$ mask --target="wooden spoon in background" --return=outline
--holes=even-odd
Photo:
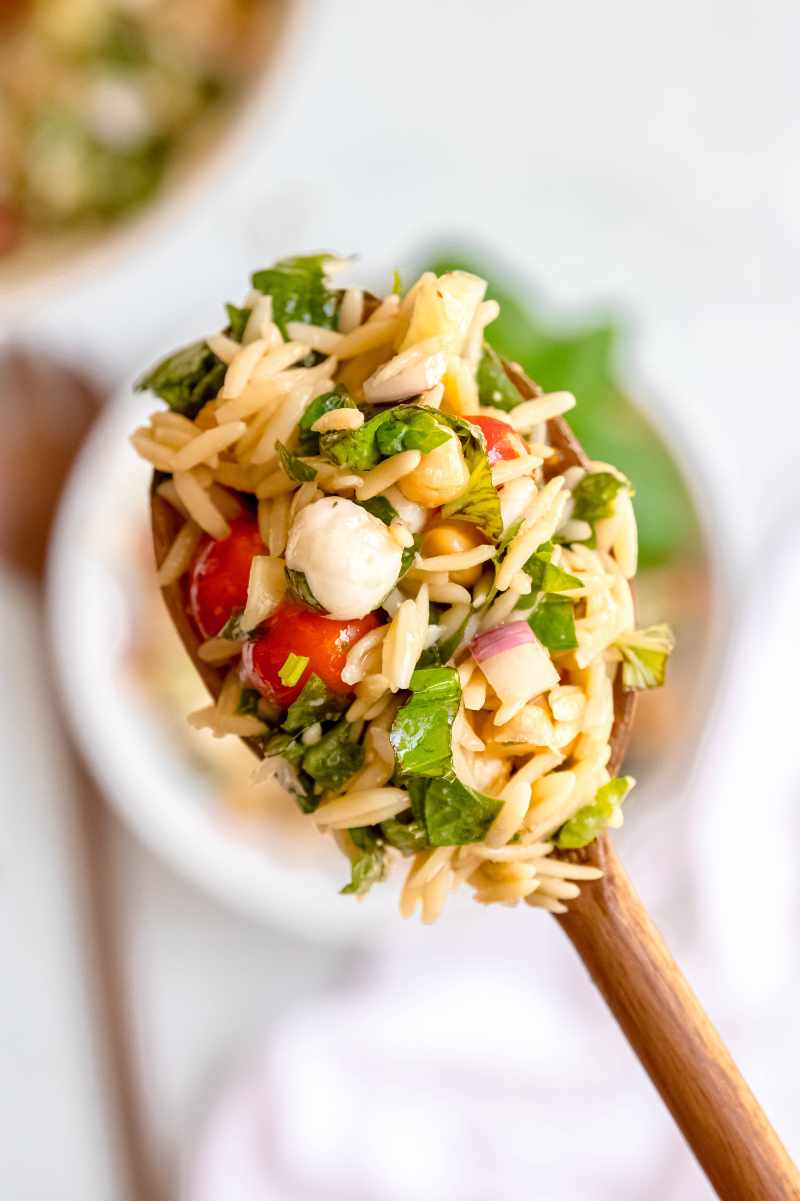
[[[42,629],[46,628],[43,599],[46,552],[51,528],[66,477],[100,408],[103,396],[93,382],[42,355],[11,350],[0,353],[0,402],[4,418],[3,437],[0,443],[0,558],[5,565],[25,576],[36,590]],[[111,1099],[115,1108],[126,1180],[126,1195],[133,1201],[158,1201],[163,1196],[146,1145],[131,1056],[131,1032],[117,932],[117,900],[114,887],[107,807],[77,749],[61,713],[57,713],[70,754],[79,829],[84,857],[82,877],[86,889],[87,919],[94,958],[96,1003],[106,1055]],[[55,679],[50,681],[55,710],[58,692]]]
[[[569,858],[602,868],[603,878],[583,887],[579,898],[570,902],[568,914],[557,917],[673,1116],[722,1201],[799,1201],[800,1175],[670,954],[618,861],[610,837],[605,833],[584,850],[567,853]],[[185,611],[180,581],[162,589],[166,605],[186,649],[213,698],[219,695],[226,672],[200,660],[197,652],[202,640]],[[183,520],[155,491],[156,475],[151,490],[152,531],[157,565],[161,565]],[[632,726],[636,695],[616,688],[610,771],[614,775],[621,767]],[[563,418],[549,421],[549,439],[559,452],[558,471],[573,465],[588,466],[587,456]],[[540,392],[516,365],[506,365],[508,375],[527,398]],[[258,755],[257,743],[250,742],[251,749]]]

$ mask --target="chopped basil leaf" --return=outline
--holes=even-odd
[[[403,578],[411,568],[418,552],[421,542],[421,538],[418,534],[414,539],[414,543],[410,546],[403,549],[401,557],[400,571],[398,576],[398,580]]]
[[[318,612],[326,612],[314,596],[307,582],[306,575],[302,572],[287,568],[285,570],[289,589],[295,598]]]
[[[368,827],[354,828],[349,831],[350,837],[361,853],[352,862],[350,883],[340,890],[341,894],[362,895],[367,893],[373,884],[384,879],[386,874],[386,859],[385,848],[381,839]]]
[[[247,632],[243,631],[240,624],[243,612],[243,610],[234,611],[223,627],[221,628],[216,637],[235,641],[246,641],[249,636]]]
[[[444,667],[429,667],[415,670],[410,681],[411,697],[396,715],[390,733],[390,740],[401,772],[428,777],[438,777],[452,768],[451,731],[461,698],[461,690],[456,669]]]
[[[273,267],[256,272],[252,277],[253,286],[263,293],[272,296],[272,319],[287,338],[286,324],[290,321],[300,321],[330,329],[335,327],[338,299],[336,293],[328,289],[323,266],[325,262],[333,256],[326,254],[302,256],[280,260]]]
[[[259,703],[261,699],[261,695],[257,690],[243,687],[236,710],[237,714],[260,717],[259,708]]]
[[[248,308],[241,308],[227,302],[225,307],[229,323],[227,332],[232,339],[241,343],[252,310]]]
[[[628,482],[609,472],[586,473],[577,484],[572,492],[574,504],[572,516],[573,520],[583,520],[593,526],[598,520],[611,516],[614,512],[614,502],[619,491],[625,489],[632,494],[633,490]]]
[[[446,665],[463,640],[466,627],[471,615],[469,612],[462,622],[449,637],[435,643],[424,652],[418,661],[418,668],[424,668]]]
[[[622,656],[622,680],[623,688],[628,691],[649,689],[661,686],[664,682],[668,658],[675,645],[674,635],[670,627],[664,623],[638,631],[632,631],[621,636],[615,644]]]
[[[278,673],[281,683],[286,687],[294,687],[300,680],[309,662],[309,657],[298,655],[292,652],[287,657]]]
[[[611,780],[597,790],[594,801],[578,810],[576,814],[559,829],[554,840],[558,847],[564,849],[574,849],[584,847],[594,840],[600,832],[607,827],[635,782],[632,777],[620,777]]]
[[[135,387],[137,391],[150,391],[166,402],[170,409],[193,418],[206,402],[216,397],[223,382],[227,367],[203,340],[189,345],[167,356],[137,380]]]
[[[320,438],[320,449],[323,456],[335,465],[355,471],[366,471],[377,465],[382,459],[407,450],[419,450],[426,453],[447,441],[449,437],[440,414],[421,406],[407,404],[393,407],[377,414],[355,431],[331,431]]]
[[[553,542],[548,542],[540,545],[523,566],[523,570],[532,578],[533,590],[551,593],[567,592],[582,587],[581,581],[576,577],[562,570],[551,563],[553,548]]]
[[[364,748],[353,740],[353,724],[342,720],[320,738],[317,743],[307,748],[303,756],[302,765],[304,771],[313,778],[318,790],[337,791],[360,769],[364,760]]]
[[[578,644],[575,623],[573,602],[566,598],[553,595],[545,594],[540,596],[532,612],[528,618],[528,623],[539,641],[549,650],[556,654],[577,648]]]
[[[486,452],[486,443],[482,432],[478,427],[458,418],[439,414],[456,431],[470,472],[470,479],[463,494],[443,507],[442,516],[457,516],[476,525],[493,541],[501,540],[503,533],[503,523],[499,495],[492,481],[491,469]]]
[[[503,805],[503,801],[483,795],[455,778],[440,778],[428,781],[424,796],[425,827],[431,846],[463,845],[483,841],[487,831]]]
[[[484,343],[483,351],[477,370],[477,379],[480,403],[485,406],[505,411],[509,411],[524,401],[524,397],[508,377],[502,365],[502,361],[497,353],[488,343]]]
[[[280,441],[276,441],[275,446],[284,473],[291,479],[299,483],[311,481],[316,477],[315,469],[290,452]]]
[[[319,797],[314,794],[314,783],[310,776],[303,772],[301,765],[305,749],[302,743],[295,739],[289,733],[277,732],[266,738],[263,744],[264,758],[275,758],[279,761],[276,765],[275,777],[280,785],[288,792],[295,797],[302,812],[309,813],[315,811],[319,803]]]
[[[298,732],[317,722],[338,719],[351,702],[347,696],[331,692],[317,675],[312,673],[296,700],[290,705],[282,725],[284,730],[290,733]]]
[[[388,499],[383,496],[376,496],[376,497],[363,501],[357,503],[388,526],[398,515],[397,511]]]
[[[335,390],[324,394],[312,400],[306,408],[298,423],[298,445],[302,455],[315,455],[319,453],[320,441],[320,435],[313,431],[312,427],[321,416],[332,410],[340,408],[353,408],[357,407],[344,388],[340,387]]]
[[[386,842],[398,850],[404,855],[412,855],[427,848],[429,844],[426,832],[423,824],[413,818],[405,822],[400,818],[390,818],[380,823],[381,832]]]

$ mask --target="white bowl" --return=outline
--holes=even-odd
[[[313,849],[293,848],[275,837],[269,825],[235,823],[222,805],[207,774],[193,766],[179,737],[160,719],[156,708],[128,683],[124,665],[141,585],[140,566],[131,553],[138,533],[149,530],[148,493],[150,469],[135,456],[127,437],[152,408],[152,397],[134,397],[129,385],[105,410],[81,452],[66,489],[52,540],[48,576],[48,608],[53,650],[65,708],[90,768],[111,804],[149,846],[202,888],[251,916],[310,938],[337,943],[370,942],[388,921],[396,920],[397,888],[391,884],[374,889],[363,903],[336,894],[347,877],[347,865],[336,847],[322,836]]]

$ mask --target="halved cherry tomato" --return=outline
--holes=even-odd
[[[509,424],[499,419],[489,416],[475,416],[470,415],[468,419],[470,423],[479,427],[483,433],[487,444],[487,455],[490,466],[501,460],[510,460],[519,456],[525,452],[519,437]]]
[[[368,632],[380,624],[379,614],[372,613],[361,619],[346,621],[333,620],[297,602],[287,601],[266,621],[254,639],[244,645],[242,659],[242,677],[268,699],[286,708],[298,696],[310,675],[314,673],[333,691],[344,694],[353,690],[341,680],[341,675],[350,647]],[[297,683],[290,687],[282,683],[279,673],[290,654],[307,657],[309,661]]]
[[[230,521],[231,532],[227,539],[216,541],[206,534],[201,540],[189,574],[189,611],[204,638],[216,636],[235,611],[243,609],[246,603],[251,562],[254,556],[267,554],[255,517],[246,515]]]

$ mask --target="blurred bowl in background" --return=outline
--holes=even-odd
[[[8,0],[0,5],[0,302],[26,300],[89,269],[97,270],[147,237],[155,222],[189,201],[192,193],[231,160],[269,92],[302,5],[293,0],[207,0],[199,7],[191,0]]]

